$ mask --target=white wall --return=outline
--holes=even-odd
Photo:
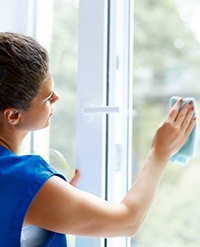
[[[33,10],[33,6],[36,1],[32,0],[0,0],[0,7],[1,5],[0,12],[0,31],[11,31],[20,32],[26,34],[32,35],[34,32],[33,24],[35,16],[34,17],[35,13]]]

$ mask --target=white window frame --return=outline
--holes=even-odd
[[[115,202],[125,194],[130,184],[132,171],[131,156],[131,150],[132,136],[131,132],[132,122],[132,79],[131,62],[132,52],[131,18],[130,16],[133,11],[133,1],[125,0],[97,0],[95,1],[86,0],[80,1],[79,42],[78,73],[78,99],[77,122],[77,166],[81,171],[80,188],[110,201]],[[98,247],[115,246],[126,247],[130,246],[130,239],[123,238],[113,239],[103,239],[84,237],[76,237],[76,246]],[[114,193],[118,182],[119,177],[121,189],[119,193]],[[114,111],[119,109],[119,113],[105,114],[105,112]],[[119,89],[121,94],[118,98]],[[121,132],[117,135],[118,129]],[[119,147],[120,151],[116,152]],[[120,154],[118,158],[116,154]]]

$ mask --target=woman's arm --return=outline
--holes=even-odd
[[[166,120],[157,130],[152,146],[145,161],[144,166],[140,174],[123,200],[120,205],[113,205],[92,195],[79,190],[75,188],[58,177],[54,176],[47,181],[41,189],[33,201],[29,209],[25,220],[25,224],[32,224],[57,232],[79,235],[102,237],[125,236],[131,236],[135,234],[141,225],[150,207],[164,169],[170,156],[180,149],[187,139],[195,124],[195,119],[193,116],[194,110],[190,103],[186,104],[180,112],[181,99],[172,108]]]

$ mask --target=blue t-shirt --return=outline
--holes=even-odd
[[[34,155],[24,155],[18,156],[4,147],[0,146],[0,217],[0,245],[3,247],[20,247],[20,237],[25,215],[32,201],[42,186],[51,176],[55,175],[59,176],[64,179],[66,179],[46,163],[40,156]],[[50,232],[49,237],[44,247],[67,247],[66,238],[65,234]]]

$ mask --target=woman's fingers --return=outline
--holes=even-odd
[[[185,136],[188,137],[195,125],[196,121],[196,116],[194,114],[194,107],[191,100],[185,104],[185,105],[179,112],[175,121],[175,123],[180,129]]]
[[[185,129],[187,128],[188,124],[190,124],[191,119],[193,118],[194,112],[194,106],[193,106],[191,101],[187,102],[179,112],[175,120],[175,122],[178,126],[182,126],[186,128]]]
[[[191,101],[187,102],[181,109],[181,106],[183,102],[183,98],[180,98],[174,105],[171,110],[168,116],[168,120],[174,122],[176,127],[178,127],[182,129],[182,131],[186,131],[186,129],[188,133],[193,127],[192,126],[194,126],[196,118],[194,115],[194,107]],[[191,128],[190,126],[191,125]]]
[[[196,118],[194,115],[191,120],[190,119],[190,123],[188,120],[189,124],[187,124],[185,123],[186,128],[185,132],[186,136],[190,136],[189,135],[192,131],[196,123]]]
[[[174,125],[183,135],[183,136],[188,137],[194,127],[196,122],[196,118],[194,114],[194,107],[192,101],[187,101],[183,107],[181,105],[183,102],[183,98],[179,99],[177,103],[171,111],[169,115],[169,118],[171,113],[171,119],[173,119]],[[180,107],[178,111],[178,114],[177,111],[177,107]]]
[[[180,99],[176,101],[176,102],[171,109],[169,113],[168,118],[169,121],[173,121],[174,122],[177,118],[178,115],[180,111],[181,105],[183,102],[183,98],[180,98]]]
[[[75,169],[75,173],[73,177],[70,182],[70,184],[76,187],[80,178],[80,170],[79,169]]]

